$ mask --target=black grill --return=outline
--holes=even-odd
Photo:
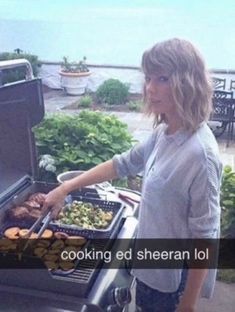
[[[48,291],[57,292],[61,290],[63,294],[85,296],[92,285],[102,265],[101,260],[82,260],[78,262],[75,270],[70,273],[53,271],[45,273],[41,270],[33,269],[34,273],[34,279],[31,285],[37,289],[45,290],[45,284]],[[123,220],[122,217],[122,212],[123,208],[119,203],[108,201],[106,202],[102,200],[87,198],[83,196],[76,196],[74,198],[99,204],[102,210],[105,206],[107,210],[113,210],[117,218],[110,231],[98,232],[91,230],[80,230],[68,227],[63,227],[53,224],[47,227],[53,231],[63,232],[72,236],[82,236],[88,239],[86,246],[91,242],[95,245],[95,249],[104,251],[112,240],[117,234],[122,225]],[[32,190],[35,192],[42,191],[46,191],[46,189],[51,189],[52,185],[47,188],[47,184],[35,182],[34,186],[30,186],[28,190],[27,189],[23,190],[25,194],[19,194],[22,196],[17,196],[13,202],[20,205],[19,199],[23,200],[28,197]],[[9,222],[8,220],[4,220],[1,226],[1,237],[3,237],[6,229],[12,227],[29,228],[32,224],[24,221],[20,221]],[[3,284],[12,285],[15,281],[15,273],[10,271],[6,275],[0,273],[1,283]],[[21,277],[18,281],[18,286],[24,286],[27,282],[27,274],[23,274],[23,276],[19,270]],[[34,258],[38,261],[36,257],[30,257],[29,261],[34,261]],[[9,202],[9,210],[13,203]],[[29,267],[33,266],[32,262]],[[86,191],[85,188],[82,192]]]
[[[37,192],[48,193],[58,185],[38,181],[38,169],[35,143],[32,128],[44,118],[44,108],[41,79],[32,79],[7,86],[0,86],[0,170],[1,174],[0,185],[0,233],[2,237],[5,229],[15,226],[28,229],[33,223],[22,222],[11,222],[7,217],[9,209],[22,203],[32,194]],[[107,270],[100,270],[102,262],[94,260],[81,260],[74,271],[63,275],[59,271],[51,272],[43,266],[36,269],[0,269],[0,288],[7,292],[9,300],[0,300],[0,310],[13,306],[17,299],[18,303],[23,296],[29,305],[33,307],[34,298],[47,297],[41,303],[42,309],[36,311],[56,311],[54,307],[64,308],[69,311],[103,311],[111,303],[107,301],[107,293],[117,287],[129,287],[133,279],[127,272],[110,276]],[[101,250],[112,247],[108,242],[117,237],[123,228],[123,224],[126,220],[124,216],[124,208],[118,203],[101,200],[94,189],[85,188],[77,192],[73,192],[73,197],[82,196],[83,200],[89,201],[92,193],[93,203],[100,201],[102,208],[114,211],[115,215],[115,221],[107,231],[81,230],[51,224],[49,228],[73,235],[88,237],[88,244],[95,238],[101,238],[105,240],[97,240],[96,250]],[[100,285],[104,279],[108,288],[102,289]],[[30,261],[40,260],[31,255]],[[99,297],[98,302],[96,295],[99,289]],[[47,310],[47,307],[53,307],[52,310]],[[38,299],[35,304],[39,306]],[[15,296],[16,292],[21,296]],[[72,299],[63,298],[67,296]]]

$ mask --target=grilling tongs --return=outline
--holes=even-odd
[[[28,232],[24,237],[25,238],[30,238],[31,234],[37,230],[37,229],[41,224],[44,218],[45,218],[45,221],[43,225],[39,231],[37,235],[37,238],[40,238],[43,233],[47,227],[49,223],[51,220],[51,211],[46,210],[36,221],[31,227]]]
[[[28,233],[22,238],[27,239],[26,243],[22,251],[23,252],[28,246],[30,242],[30,238],[31,234],[37,230],[37,229],[41,224],[44,218],[45,218],[45,221],[43,225],[39,231],[37,235],[37,238],[40,238],[45,230],[48,226],[48,225],[51,220],[52,216],[52,212],[47,210],[36,220],[36,221],[31,227],[28,232]]]

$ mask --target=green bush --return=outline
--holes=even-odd
[[[127,107],[128,105],[129,110],[134,111],[141,111],[141,110],[143,107],[143,102],[140,100],[136,100],[138,101],[131,101],[127,103]]]
[[[124,104],[127,100],[129,92],[129,87],[117,79],[109,79],[105,81],[104,82],[104,83],[100,85],[96,92],[96,95],[99,102],[106,103],[110,105]]]
[[[222,209],[222,217],[221,221],[222,235],[224,236],[228,236],[235,237],[235,173],[230,166],[226,166],[224,169],[222,180],[221,191],[221,202],[220,202]]]
[[[78,107],[82,107],[84,108],[89,107],[91,106],[93,101],[91,96],[87,95],[84,96],[79,100]]]
[[[33,71],[34,76],[37,76],[38,72],[38,68],[40,67],[40,63],[38,59],[38,56],[24,53],[17,53],[4,52],[0,53],[0,61],[7,60],[17,59],[21,59],[23,58],[28,60],[31,64]],[[26,70],[25,66],[21,67],[17,67],[17,69],[13,69],[3,70],[2,72],[3,77],[2,78],[3,84],[25,79],[26,74]]]
[[[34,129],[39,157],[46,154],[51,155],[55,161],[56,174],[69,170],[86,170],[100,163],[109,159],[114,155],[122,152],[131,147],[132,139],[127,130],[127,125],[121,122],[114,116],[108,116],[98,112],[83,111],[78,115],[74,116],[60,115],[56,114],[46,118],[44,120],[38,127]]]

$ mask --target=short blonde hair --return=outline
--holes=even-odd
[[[209,72],[206,68],[203,58],[198,50],[188,41],[176,38],[175,38],[158,43],[148,50],[144,52],[142,59],[142,68],[144,73],[148,75],[156,74],[160,70],[164,70],[168,75],[173,97],[179,116],[181,119],[184,128],[193,132],[197,129],[200,123],[208,120],[212,109],[212,84]],[[156,124],[164,120],[164,116],[155,116],[155,124]],[[145,85],[144,87],[144,99],[146,99]],[[147,110],[147,113],[151,114],[151,112]]]

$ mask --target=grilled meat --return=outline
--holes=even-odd
[[[27,207],[29,211],[33,209],[40,209],[41,207],[39,203],[37,201],[33,200],[28,200],[26,201],[22,204],[22,205],[26,207],[26,209]]]
[[[41,211],[37,209],[32,210],[34,209],[32,209],[29,213],[29,217],[30,217],[35,220],[39,218],[41,215]]]
[[[27,217],[29,213],[28,209],[27,208],[22,206],[17,206],[19,207],[15,207],[10,210],[9,211],[9,217],[12,219],[19,219],[17,220],[22,219],[27,218]]]
[[[30,196],[25,202],[24,202],[19,206],[13,208],[9,210],[8,215],[9,216],[11,220],[18,220],[34,221],[40,217],[41,215],[41,209],[43,205],[45,198],[46,194],[42,193],[36,193],[31,195]]]
[[[41,206],[43,206],[45,200],[46,194],[38,192],[39,193],[35,193],[33,194],[29,197],[29,201],[31,201],[31,200],[36,202]]]

